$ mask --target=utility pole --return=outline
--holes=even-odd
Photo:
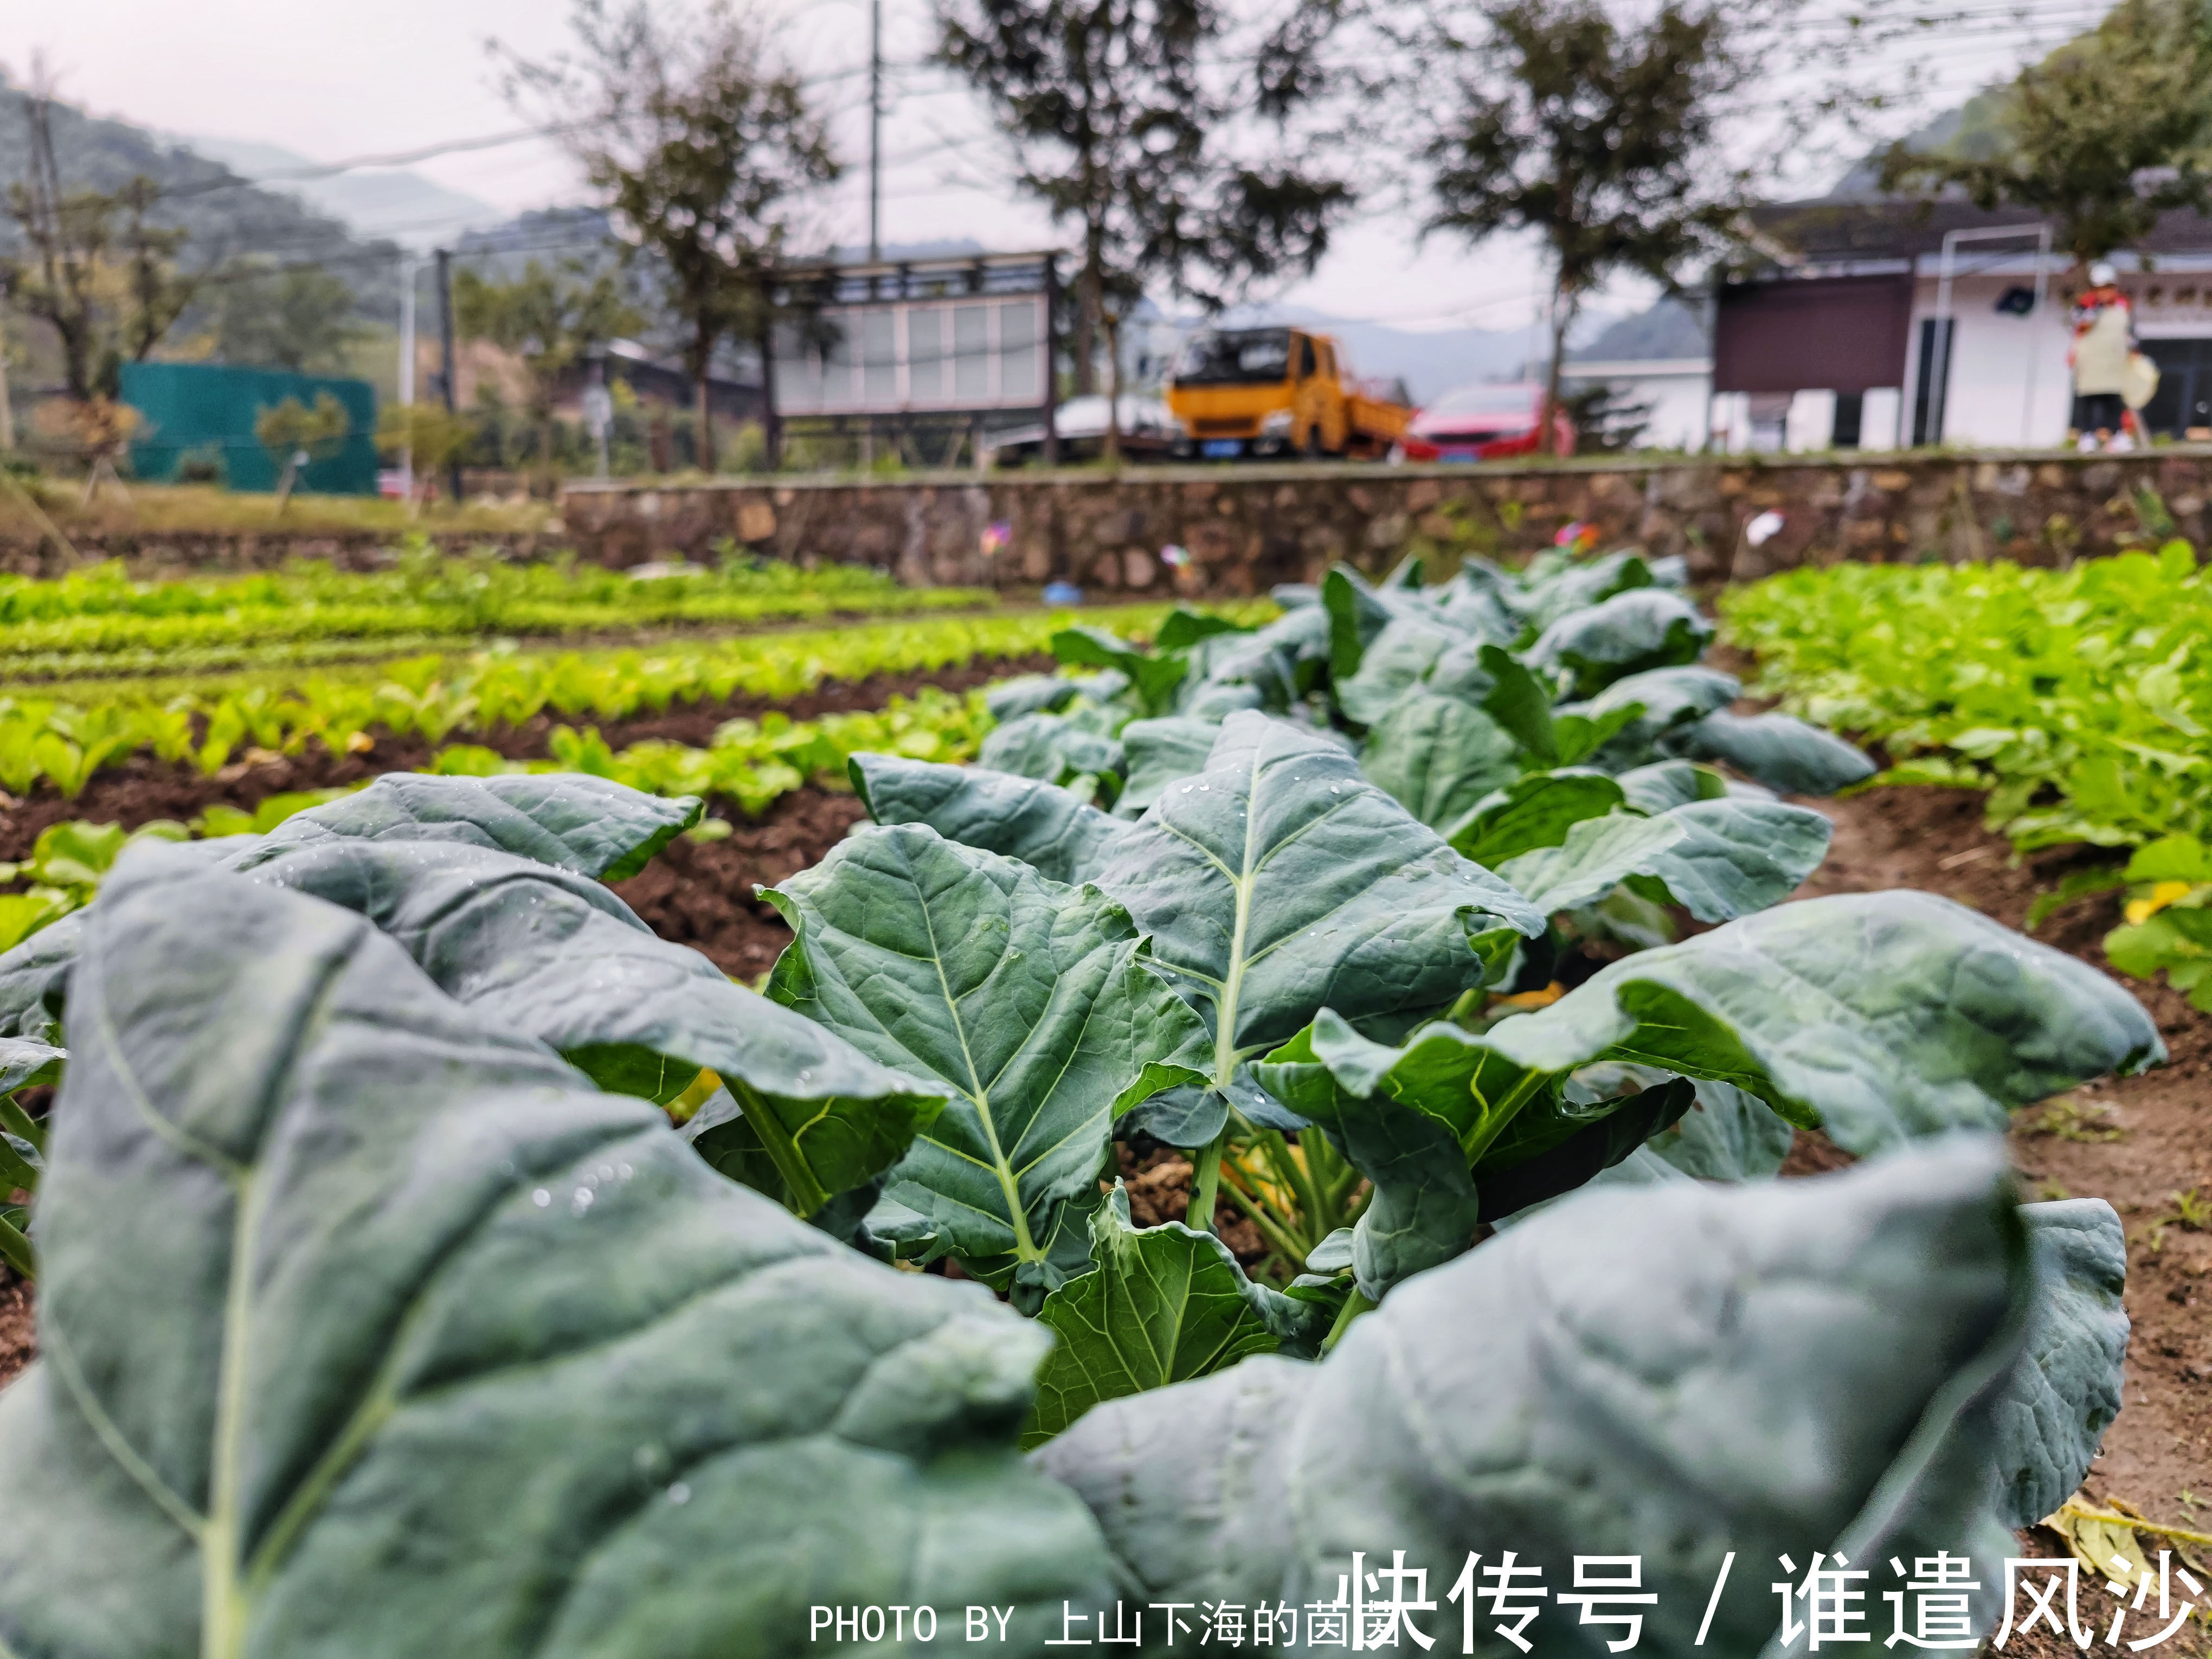
[[[449,415],[457,413],[456,368],[450,251],[441,248],[434,253],[440,297],[440,323],[442,401]],[[450,498],[457,507],[461,502],[463,492],[462,469],[458,450],[449,462],[447,483]]]
[[[869,216],[868,258],[871,264],[880,259],[882,77],[882,0],[871,0]]]
[[[0,452],[12,453],[15,448],[14,418],[6,370],[6,354],[4,337],[0,337]]]
[[[401,312],[400,345],[397,381],[398,400],[411,425],[416,386],[416,286],[422,261],[418,256],[409,252],[401,256]],[[415,483],[411,442],[400,450],[399,465],[405,499],[411,504],[414,501]]]
[[[1044,257],[1042,276],[1043,305],[1043,396],[1041,413],[1043,433],[1042,459],[1047,467],[1057,465],[1060,456],[1057,428],[1058,396],[1056,358],[1058,342],[1056,322],[1059,310],[1060,289],[1056,256],[1048,253]]]
[[[758,344],[762,369],[763,459],[765,470],[772,473],[782,470],[782,430],[777,407],[778,388],[775,359],[775,315],[773,291],[765,276],[762,282]]]

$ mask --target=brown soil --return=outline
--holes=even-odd
[[[0,1387],[14,1378],[37,1354],[33,1288],[5,1267],[0,1267]]]
[[[2160,1220],[2172,1214],[2175,1194],[2212,1182],[2212,1021],[2167,988],[2115,975],[2154,1015],[2170,1051],[2169,1065],[2140,1077],[2088,1085],[2073,1095],[2074,1112],[2056,1103],[2021,1115],[2010,1137],[2025,1197],[2098,1196],[2113,1203],[2128,1230],[2130,1268],[2125,1303],[2133,1325],[2123,1412],[2108,1432],[2086,1489],[2097,1498],[2122,1498],[2164,1523],[2212,1532],[2212,1235]],[[2085,859],[2078,851],[2057,851],[2015,865],[2008,844],[1984,828],[1981,796],[1968,791],[1889,787],[1837,801],[1810,801],[1837,824],[1832,853],[1802,896],[1909,887],[1937,892],[2018,928],[2034,895]],[[2037,937],[2105,969],[2099,941],[2120,920],[2118,895],[2081,900],[2050,917]]]
[[[791,936],[774,908],[756,896],[756,886],[771,885],[817,863],[865,816],[857,797],[810,786],[775,800],[760,820],[748,823],[731,810],[735,829],[726,839],[702,843],[680,837],[640,875],[614,885],[625,901],[662,938],[695,947],[732,977],[750,982],[765,974]]]
[[[1139,1227],[1155,1226],[1169,1221],[1187,1221],[1194,1170],[1187,1158],[1176,1149],[1152,1145],[1141,1150],[1119,1143],[1115,1149],[1129,1200],[1132,1223]],[[1247,1269],[1255,1268],[1270,1252],[1255,1224],[1225,1196],[1217,1196],[1214,1231]]]
[[[216,803],[251,811],[272,794],[359,782],[384,772],[425,766],[437,744],[377,731],[370,753],[338,757],[313,741],[301,755],[235,762],[211,777],[142,754],[97,774],[77,799],[64,799],[46,786],[21,801],[0,794],[0,861],[25,858],[40,830],[70,818],[136,826],[155,819],[188,820]],[[780,709],[796,720],[881,708],[896,695],[910,697],[925,686],[961,692],[1016,673],[1047,671],[1055,665],[1048,656],[1025,656],[848,682],[829,681],[798,697],[780,702],[751,696],[673,705],[665,713],[605,722],[544,714],[521,726],[489,733],[455,733],[453,740],[483,744],[512,759],[541,758],[556,725],[595,726],[615,750],[648,738],[705,745],[723,720]],[[721,803],[722,815],[744,822],[735,803]]]

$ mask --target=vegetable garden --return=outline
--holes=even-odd
[[[306,561],[276,573],[138,581],[112,562],[52,581],[0,575],[0,673],[11,681],[120,673],[282,666],[389,655],[486,638],[618,636],[668,629],[977,608],[994,602],[988,590],[908,588],[868,567],[836,563],[809,572],[745,556],[726,543],[718,565],[661,564],[627,572],[572,562],[508,563],[489,551],[466,557],[445,556],[420,538],[402,548],[391,568],[356,574]]]
[[[2095,967],[1927,891],[1817,892],[1832,837],[1877,767],[1831,725],[1900,746],[1899,723],[1838,718],[1843,674],[1812,592],[1730,595],[1723,614],[1813,718],[1746,713],[1676,564],[1626,553],[1369,581],[1348,569],[1241,609],[939,618],[595,653],[507,652],[12,702],[0,714],[0,785],[20,797],[0,994],[11,1265],[37,1285],[39,1359],[0,1396],[0,1651],[20,1656],[513,1653],[726,1656],[1086,1645],[1113,1607],[1137,1610],[1143,1650],[1246,1644],[1254,1607],[1299,1614],[1269,1646],[1326,1647],[1387,1559],[1426,1571],[1426,1609],[1389,1615],[1455,1653],[1527,1651],[1477,1563],[1569,1593],[1518,1626],[1542,1655],[1615,1652],[1621,1622],[1571,1607],[1589,1559],[1636,1557],[1642,1651],[1782,1654],[1777,1612],[1807,1618],[1821,1562],[1859,1564],[1869,1634],[1820,1650],[1876,1652],[1892,1565],[1951,1552],[1983,1569],[1973,1629],[1995,1629],[2012,1536],[2072,1502],[2121,1406],[2130,1238],[2100,1199],[2021,1200],[2004,1133],[2168,1057],[2153,1014]],[[2185,1527],[2145,1522],[2126,1547],[2195,1559]],[[2204,830],[2172,808],[2133,858]],[[742,940],[699,916],[750,903]]]

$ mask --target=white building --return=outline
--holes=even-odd
[[[1570,393],[1594,385],[1607,385],[1620,401],[1642,406],[1649,411],[1637,447],[1647,449],[1697,451],[1704,447],[1708,422],[1712,362],[1707,357],[1607,360],[1569,359],[1562,368],[1562,387]]]
[[[1764,209],[1756,216],[1777,262],[1753,279],[1723,285],[1717,297],[1711,426],[1715,447],[1735,450],[1893,448],[1941,443],[1978,448],[2050,447],[2067,442],[2073,425],[2069,307],[2081,278],[2033,214],[1982,210],[1963,202],[1823,201]],[[2162,221],[2142,252],[2113,255],[2145,351],[2162,369],[2159,392],[2142,414],[2154,436],[2212,441],[2212,222],[2174,213]]]

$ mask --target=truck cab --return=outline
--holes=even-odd
[[[1167,401],[1201,459],[1303,455],[1314,458],[1386,451],[1401,434],[1410,410],[1360,396],[1353,387],[1338,344],[1331,337],[1294,327],[1279,326],[1232,330],[1204,329],[1186,342],[1168,386]]]

